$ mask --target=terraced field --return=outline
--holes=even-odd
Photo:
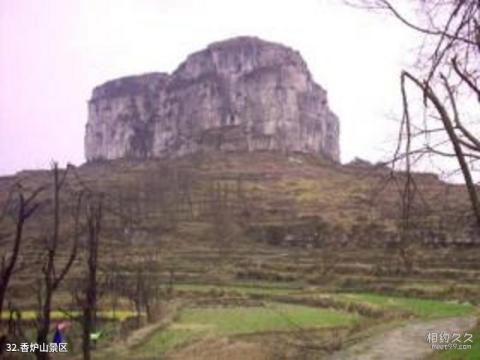
[[[241,283],[236,286],[214,286],[206,284],[177,284],[176,288],[180,290],[179,297],[186,296],[190,299],[192,294],[197,294],[196,300],[188,303],[173,318],[168,324],[150,333],[132,348],[97,353],[100,359],[106,358],[114,355],[121,359],[127,358],[150,359],[166,356],[173,359],[186,359],[205,356],[206,351],[212,356],[211,351],[236,352],[239,347],[250,353],[253,359],[268,359],[280,341],[282,342],[281,351],[295,358],[300,350],[316,343],[316,347],[307,351],[309,358],[315,359],[324,357],[331,351],[339,347],[348,347],[362,340],[366,334],[374,335],[387,321],[391,327],[402,326],[413,321],[459,317],[471,317],[478,310],[471,304],[452,301],[399,297],[370,293],[327,293],[285,285],[287,284],[264,283],[257,287],[252,283]],[[373,313],[363,312],[358,306],[378,311]],[[210,305],[194,305],[208,299]],[[337,339],[332,339],[332,334],[336,334]],[[383,314],[378,317],[371,314]],[[314,301],[322,298],[323,302]],[[395,313],[395,317],[387,317]]]
[[[384,296],[386,295],[367,293],[356,293],[352,294],[345,294],[337,295],[338,298],[354,302],[371,304],[386,309],[398,309],[422,318],[449,317],[462,316],[470,314],[474,311],[474,307],[469,303],[464,303],[457,301],[446,301],[426,299]]]
[[[178,319],[167,328],[153,335],[141,349],[141,353],[160,354],[196,339],[237,335],[255,334],[276,331],[295,331],[299,329],[307,329],[311,330],[346,326],[350,326],[361,320],[358,315],[336,310],[316,308],[307,306],[275,303],[267,303],[261,306],[241,307],[223,307],[191,308],[183,310],[179,315]]]

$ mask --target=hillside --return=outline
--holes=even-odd
[[[313,156],[258,152],[199,154],[174,160],[119,160],[89,163],[68,171],[62,205],[62,239],[67,239],[72,226],[70,194],[87,189],[103,194],[105,210],[99,254],[97,314],[100,319],[99,327],[107,334],[94,358],[144,359],[166,353],[173,358],[188,359],[192,351],[208,358],[217,353],[235,353],[238,346],[247,348],[251,358],[264,360],[283,336],[286,347],[280,350],[298,359],[296,321],[310,332],[301,342],[322,344],[312,349],[314,359],[318,351],[329,353],[360,339],[366,328],[375,334],[377,325],[412,317],[465,316],[472,312],[480,294],[478,257],[480,248],[469,246],[468,218],[461,215],[468,210],[468,201],[462,187],[444,184],[431,174],[416,174],[415,231],[407,243],[399,243],[397,232],[402,175],[358,161],[350,165],[342,165]],[[35,295],[42,280],[41,260],[45,253],[45,241],[52,219],[51,205],[48,201],[28,224],[17,272],[9,289],[8,300],[23,313],[22,326],[32,327],[38,305]],[[79,318],[79,304],[75,297],[85,280],[85,253],[82,241],[79,256],[53,299],[52,319]],[[9,187],[19,180],[24,188],[33,189],[52,180],[50,171],[24,171],[15,176],[0,178],[0,194],[2,202],[6,200]],[[79,347],[79,327],[69,330],[73,346]],[[69,246],[60,248],[57,264],[66,262]],[[456,246],[443,247],[449,242],[457,242]],[[4,221],[1,232],[9,230]],[[201,329],[212,328],[206,335]],[[325,331],[314,330],[320,325]]]
[[[164,234],[176,236],[191,228],[204,228],[220,221],[236,224],[250,237],[281,243],[308,243],[314,225],[323,239],[341,243],[361,242],[366,245],[371,242],[395,240],[401,212],[401,192],[404,180],[402,174],[393,174],[387,167],[376,167],[365,164],[342,165],[314,156],[299,154],[285,155],[267,152],[250,153],[214,153],[193,155],[174,160],[118,160],[87,163],[69,174],[67,181],[76,190],[86,187],[105,194],[110,208],[111,230],[118,230],[118,218],[129,218],[131,224],[120,221],[123,227],[130,226],[133,234],[154,241]],[[468,231],[468,199],[461,186],[442,183],[434,174],[415,174],[416,193],[412,210],[419,242],[470,242],[476,239]],[[17,180],[25,186],[33,188],[49,181],[49,171],[24,171],[13,177],[0,179],[1,198],[5,200],[8,187]],[[268,240],[262,230],[271,229]],[[206,235],[194,231],[193,237]]]
[[[392,174],[388,169],[357,162],[351,165],[343,165],[308,155],[257,152],[199,154],[172,160],[118,160],[88,163],[68,172],[62,215],[64,238],[71,234],[71,203],[68,194],[87,189],[104,194],[105,209],[100,260],[108,274],[110,268],[133,275],[140,269],[151,272],[163,283],[172,276],[180,282],[284,281],[317,282],[348,288],[352,286],[364,288],[416,284],[441,278],[469,283],[478,273],[477,252],[466,246],[476,239],[469,231],[467,214],[470,206],[462,186],[443,183],[431,174],[416,174],[414,178],[418,193],[415,198],[413,209],[414,229],[408,241],[400,242],[398,233],[402,174]],[[24,263],[34,264],[42,253],[44,238],[53,217],[48,201],[41,211],[27,225],[27,234],[22,257]],[[6,199],[8,188],[18,180],[24,187],[33,189],[52,181],[50,171],[25,171],[13,176],[0,179],[2,201]],[[17,275],[18,287],[13,293],[22,294],[36,281],[29,270]],[[74,283],[82,270],[78,267],[69,277]],[[442,248],[452,242],[463,247]],[[412,266],[409,276],[405,275],[405,265]],[[418,291],[432,290],[422,285]],[[442,291],[451,291],[448,284]],[[2,231],[8,231],[4,221]]]

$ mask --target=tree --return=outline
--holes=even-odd
[[[50,329],[51,317],[51,306],[54,293],[62,282],[76,259],[79,239],[80,235],[81,215],[81,211],[83,200],[83,192],[73,194],[73,202],[74,206],[72,210],[73,224],[73,234],[69,237],[65,236],[61,231],[62,222],[64,213],[61,208],[61,195],[64,188],[66,179],[71,166],[69,166],[62,174],[57,163],[53,163],[51,172],[53,179],[52,193],[53,197],[52,202],[52,224],[49,233],[45,236],[43,244],[43,254],[41,274],[41,280],[39,285],[38,294],[39,310],[37,322],[37,344],[47,344],[47,337]],[[68,244],[68,239],[71,243],[71,249],[66,261],[60,267],[57,260],[60,244]],[[38,351],[36,354],[37,359],[42,360],[48,359],[48,353]]]
[[[440,163],[443,168],[450,163],[456,166],[452,173],[460,173],[463,178],[468,194],[475,222],[480,228],[480,204],[477,186],[475,182],[476,171],[475,166],[480,159],[479,114],[480,106],[480,2],[476,0],[347,0],[346,3],[376,11],[383,11],[389,13],[410,29],[423,36],[424,40],[416,63],[411,69],[402,71],[400,79],[403,113],[393,165],[401,163],[408,174],[416,166],[427,160],[431,163]],[[405,201],[404,217],[408,218],[409,204],[412,200],[415,184],[411,177],[407,176],[403,193]]]
[[[120,271],[119,260],[113,252],[111,255],[111,259],[106,268],[106,276],[105,291],[110,295],[111,301],[112,317],[116,320],[117,311],[119,300],[119,296],[122,284],[122,277]]]
[[[143,254],[141,260],[135,263],[134,274],[135,276],[129,290],[130,296],[134,304],[137,313],[137,317],[140,323],[142,312],[144,311],[146,315],[146,319],[148,323],[152,323],[157,320],[162,315],[159,310],[160,301],[162,297],[161,281],[158,276],[159,269],[158,264],[158,253],[154,251],[147,254]]]
[[[96,327],[97,282],[98,250],[99,247],[102,218],[103,206],[101,197],[97,198],[91,197],[86,209],[87,229],[87,241],[86,245],[87,255],[87,274],[85,284],[84,298],[82,302],[83,308],[83,317],[82,326],[83,330],[82,337],[82,343],[83,359],[90,360],[91,356],[91,343],[90,334],[93,333]]]
[[[229,260],[236,238],[240,237],[238,226],[235,222],[235,218],[232,207],[232,197],[233,193],[228,181],[218,180],[220,181],[211,181],[209,185],[208,192],[209,213],[211,220],[212,230],[211,235],[214,242],[217,247],[219,259],[223,263]]]
[[[24,228],[26,223],[40,207],[41,203],[38,199],[40,195],[46,188],[42,186],[28,194],[26,190],[20,184],[16,184],[13,190],[7,200],[4,211],[0,218],[0,224],[9,214],[13,220],[15,230],[11,233],[7,233],[0,235],[0,240],[13,240],[12,242],[10,254],[4,253],[0,259],[0,320],[2,317],[3,307],[7,289],[12,276],[16,267],[19,256],[24,235]]]

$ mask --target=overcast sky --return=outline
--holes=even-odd
[[[53,158],[63,165],[68,161],[78,165],[84,162],[83,138],[87,114],[87,101],[94,86],[110,79],[127,75],[155,71],[172,71],[189,53],[204,48],[208,43],[240,35],[252,35],[291,46],[303,55],[316,81],[328,91],[330,106],[340,119],[341,127],[340,145],[342,162],[346,162],[357,156],[374,161],[384,158],[390,150],[397,124],[393,119],[395,109],[399,108],[399,76],[401,68],[408,65],[408,54],[417,46],[415,35],[393,20],[346,7],[338,0],[245,0],[239,1],[207,0],[0,0],[0,174],[9,174],[24,169],[47,168]]]

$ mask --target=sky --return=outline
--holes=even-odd
[[[408,66],[412,51],[418,44],[416,36],[391,18],[348,7],[339,0],[245,0],[239,1],[209,0],[0,0],[0,175],[12,174],[23,169],[48,168],[54,159],[63,166],[68,162],[79,165],[85,161],[83,141],[87,114],[87,103],[93,87],[113,78],[154,71],[171,72],[191,53],[201,49],[212,42],[242,35],[251,35],[290,46],[302,54],[316,82],[327,90],[330,107],[339,117],[341,126],[340,145],[342,163],[358,157],[375,162],[386,158],[391,152],[398,127],[397,114],[400,108],[399,78],[401,69]]]

